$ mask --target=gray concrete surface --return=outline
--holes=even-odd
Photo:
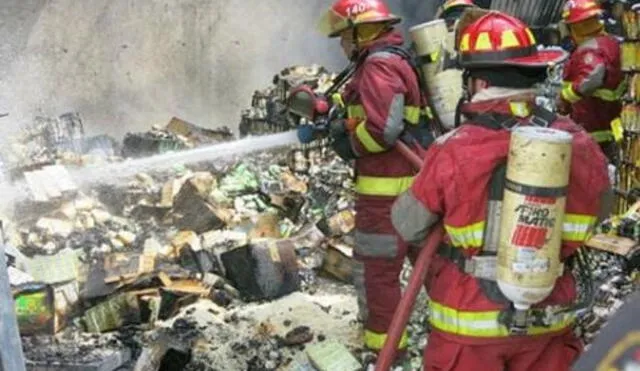
[[[326,0],[61,0],[1,0],[0,5],[0,112],[10,112],[10,117],[0,120],[0,135],[4,135],[29,122],[36,114],[57,115],[73,109],[81,112],[91,133],[108,133],[119,137],[128,131],[145,130],[154,124],[164,124],[174,115],[207,127],[226,125],[235,130],[241,108],[248,107],[253,90],[268,85],[274,74],[287,65],[317,63],[336,69],[345,63],[335,42],[322,38],[314,29],[316,19],[332,1]],[[437,4],[435,0],[392,0],[393,10],[407,16],[406,26],[428,19]]]

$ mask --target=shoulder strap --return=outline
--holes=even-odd
[[[552,125],[557,119],[557,114],[549,110],[542,106],[538,105],[534,105],[531,110],[532,110],[532,114],[530,120],[533,125],[544,127],[548,127]]]
[[[436,131],[442,134],[446,131],[442,125],[442,121],[438,115],[438,113],[434,106],[432,101],[429,96],[426,82],[422,73],[418,67],[416,55],[414,55],[408,50],[406,48],[394,45],[388,45],[390,46],[381,47],[370,51],[369,56],[378,53],[385,52],[397,55],[404,59],[411,67],[417,79],[420,95],[433,116],[436,127]]]
[[[480,114],[471,118],[468,124],[476,125],[495,130],[507,129],[511,128],[517,124],[517,120],[513,117],[508,115],[490,114]],[[534,105],[531,109],[531,115],[529,122],[533,125],[543,127],[550,127],[557,119],[557,114],[539,105]]]

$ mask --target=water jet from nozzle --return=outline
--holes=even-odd
[[[100,166],[84,168],[71,172],[73,179],[79,184],[89,184],[99,182],[108,182],[118,179],[130,177],[142,172],[154,171],[170,169],[176,166],[209,161],[255,152],[263,151],[293,145],[299,143],[296,130],[291,130],[286,132],[261,136],[244,138],[240,140],[216,144],[177,152],[173,152]]]

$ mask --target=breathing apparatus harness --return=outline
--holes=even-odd
[[[579,315],[585,312],[592,306],[594,298],[590,269],[589,254],[582,247],[571,257],[565,263],[565,268],[575,268],[577,281],[581,284],[583,294],[577,302],[569,306],[550,306],[543,309],[531,309],[525,312],[516,310],[512,303],[502,292],[498,286],[495,276],[501,219],[501,211],[505,187],[510,187],[506,178],[507,163],[506,158],[493,169],[489,185],[486,220],[483,236],[483,248],[479,254],[470,258],[465,257],[461,249],[445,244],[441,245],[438,254],[456,264],[460,271],[474,276],[485,296],[495,303],[505,305],[499,316],[499,322],[508,328],[512,335],[526,335],[528,326],[550,327],[553,319],[559,316],[572,314]],[[481,113],[471,117],[464,125],[476,125],[493,130],[512,130],[520,125],[521,120],[511,115],[503,115],[488,113]],[[531,114],[527,124],[542,127],[549,127],[557,118],[557,114],[540,105],[534,104],[531,108]],[[461,102],[458,107],[458,113],[461,113]]]
[[[417,77],[421,96],[422,106],[426,101],[426,106],[433,116],[432,120],[425,112],[421,112],[418,125],[406,125],[400,140],[414,147],[418,146],[418,150],[425,150],[435,139],[439,135],[445,131],[431,101],[427,97],[426,85],[416,63],[415,58],[407,49],[397,46],[386,46],[370,50],[366,52],[357,52],[357,41],[354,27],[354,53],[351,57],[349,65],[336,76],[333,83],[321,96],[331,99],[327,113],[314,119],[312,127],[298,128],[304,130],[311,130],[317,134],[309,134],[299,135],[303,143],[312,141],[311,137],[323,137],[328,135],[331,122],[335,120],[345,118],[346,114],[344,103],[338,93],[341,88],[352,78],[356,71],[364,62],[367,58],[378,53],[391,53],[400,57],[410,65]]]

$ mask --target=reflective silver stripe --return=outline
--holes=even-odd
[[[354,286],[356,293],[359,312],[358,319],[362,321],[366,321],[368,317],[368,310],[366,298],[365,275],[364,269],[365,271],[364,263],[356,260],[352,260],[352,277]]]
[[[376,52],[372,54],[371,54],[366,58],[367,60],[372,59],[380,58],[381,59],[388,59],[394,57],[400,57],[396,54],[391,52],[383,51],[379,51],[381,52]]]
[[[490,200],[488,203],[488,210],[487,214],[489,218],[486,224],[485,238],[483,249],[483,251],[488,252],[497,252],[499,243],[499,238],[501,218],[502,206],[502,201]]]
[[[390,258],[396,256],[398,251],[398,237],[390,234],[383,234],[367,233],[356,230],[355,235],[355,245],[354,252],[363,257],[386,257]]]
[[[476,330],[492,330],[503,326],[495,319],[481,320],[477,319],[467,320],[457,317],[451,317],[446,315],[442,312],[432,310],[429,314],[429,320],[433,322],[445,324],[452,327],[469,329]]]
[[[604,82],[606,67],[602,64],[600,64],[595,66],[595,67],[591,72],[582,82],[578,88],[578,93],[583,96],[588,96],[595,92]]]
[[[401,237],[406,241],[412,243],[421,243],[426,237],[431,226],[438,221],[439,217],[425,208],[421,202],[415,197],[410,189],[399,196],[396,200],[391,210],[391,220],[394,227]]]
[[[392,146],[397,140],[404,129],[404,105],[405,99],[403,94],[395,94],[389,107],[389,110],[384,128],[383,139],[388,146]]]

